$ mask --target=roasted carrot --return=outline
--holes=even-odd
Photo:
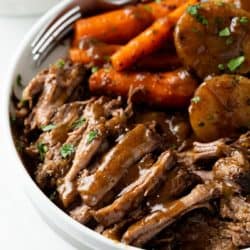
[[[181,61],[177,55],[175,54],[170,54],[162,53],[164,54],[156,53],[158,54],[153,54],[145,57],[138,61],[136,65],[136,68],[145,70],[154,71],[172,69],[174,69],[181,66],[182,65]]]
[[[126,45],[119,50],[111,57],[111,61],[114,68],[119,71],[126,69],[133,65],[136,61],[144,56],[148,55],[155,51],[159,49],[160,46],[164,43],[171,32],[171,30],[175,23],[185,10],[189,4],[192,4],[196,2],[196,0],[189,0],[185,3],[172,12],[166,17],[161,18],[157,20],[148,28],[143,32],[133,39]]]
[[[171,23],[167,17],[156,20],[154,24],[145,31],[138,36],[131,40],[128,44],[124,46],[119,50],[111,57],[111,61],[114,68],[119,71],[129,68],[132,65],[139,59],[146,55],[150,54],[159,48],[163,43],[166,39],[172,27]]]
[[[170,72],[160,73],[156,73],[142,72],[138,73],[134,72],[118,72],[111,68],[109,69],[100,69],[90,77],[89,84],[90,90],[95,93],[115,95],[127,96],[130,88],[142,87],[142,91],[136,94],[135,99],[136,101],[166,107],[182,108],[187,106],[197,86],[197,83],[186,70],[182,69]]]
[[[87,64],[91,66],[98,66],[102,65],[109,60],[110,56],[114,54],[121,46],[117,45],[113,45],[103,44],[105,43],[94,46],[92,46],[88,48],[78,49],[80,48],[71,48],[69,51],[69,55],[70,59],[74,62],[80,62],[84,64]]]
[[[188,1],[186,0],[162,0],[162,1],[145,4],[145,8],[149,10],[152,14],[155,20],[166,16],[167,15],[171,12],[173,11],[181,5],[186,3]]]
[[[117,43],[123,43],[128,41],[142,31],[153,22],[153,17],[150,11],[143,7],[143,5],[139,5],[137,6],[132,6],[125,8],[109,12],[88,18],[82,19],[76,22],[75,27],[75,42],[79,41],[83,37],[87,36],[96,38],[104,42]]]

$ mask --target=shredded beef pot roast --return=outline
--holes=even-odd
[[[247,11],[247,1],[210,1],[206,3],[191,1],[161,0],[154,3],[146,3],[145,10],[151,8],[155,16],[149,14],[151,24],[157,14],[166,15],[177,8],[172,16],[179,16],[175,29],[168,29],[172,36],[165,34],[167,40],[170,45],[157,48],[157,53],[167,57],[169,48],[176,48],[177,52],[174,56],[183,61],[181,68],[166,73],[158,72],[154,66],[150,72],[140,72],[136,66],[125,72],[118,72],[111,68],[111,63],[107,54],[103,64],[90,70],[90,65],[95,65],[82,46],[73,48],[80,51],[81,57],[77,63],[74,58],[62,60],[39,73],[23,90],[22,102],[13,97],[13,102],[16,108],[15,120],[12,124],[16,145],[29,172],[38,185],[50,199],[76,221],[111,239],[127,244],[152,250],[175,249],[219,250],[240,249],[250,246],[250,128],[249,59],[249,35],[250,15]],[[125,45],[108,44],[91,38],[92,46],[101,49],[115,46],[118,50]],[[187,96],[182,105],[175,105],[180,90]],[[103,93],[92,88],[93,74],[101,79],[95,83]],[[139,45],[148,52],[147,41]],[[103,19],[118,15],[119,11],[103,17]],[[99,20],[94,17],[87,20],[91,24]],[[187,7],[183,13],[183,4],[198,4]],[[176,70],[187,72],[174,77]],[[126,93],[120,97],[118,89]],[[88,64],[83,62],[87,56]],[[149,79],[158,79],[155,83]],[[105,77],[108,73],[112,79]],[[198,87],[194,93],[196,82]],[[100,27],[106,23],[99,23]]]

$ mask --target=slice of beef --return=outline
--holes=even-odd
[[[220,139],[210,143],[206,143],[194,142],[191,150],[185,151],[178,154],[178,162],[185,165],[190,168],[195,163],[200,160],[217,159],[220,157],[224,156],[226,151],[228,151],[228,147],[226,143],[228,139]]]
[[[77,221],[82,224],[85,224],[89,222],[89,221],[92,217],[90,212],[90,208],[84,204],[82,204],[78,206],[73,209],[70,210],[69,213],[71,217]]]
[[[141,206],[135,210],[131,212],[120,222],[115,224],[111,227],[106,229],[102,234],[107,237],[113,240],[117,241],[121,241],[122,235],[128,226],[130,224],[142,218],[145,213]]]
[[[237,195],[233,196],[226,197],[220,200],[220,214],[224,219],[228,219],[232,220],[236,222],[250,222],[250,203],[245,197],[241,196],[235,196]]]
[[[225,189],[226,189],[225,192],[228,192],[231,188],[231,193],[250,193],[250,165],[247,159],[243,153],[239,151],[236,150],[232,152],[230,156],[223,158],[218,160],[213,167],[213,176],[214,180],[223,184]]]
[[[65,103],[71,95],[77,86],[82,83],[85,73],[83,66],[80,64],[74,64],[67,62],[63,68],[59,68],[53,65],[49,69],[47,74],[45,74],[44,79],[43,88],[36,104],[33,106],[32,111],[28,118],[25,121],[25,126],[27,131],[28,131],[48,125],[51,119],[55,113],[58,107]],[[27,92],[31,93],[31,85],[34,89],[34,81],[31,81],[30,85],[26,86],[27,91],[24,90],[24,94],[23,99],[33,97]],[[36,93],[40,89],[42,84],[39,82],[38,90],[34,91]]]
[[[55,147],[49,148],[49,150],[46,154],[45,160],[44,163],[41,163],[38,168],[36,172],[36,180],[39,185],[42,189],[49,188],[55,188],[58,184],[56,183],[60,183],[61,178],[66,174],[69,169],[74,156],[74,152],[66,158],[63,158],[60,152],[61,146],[62,146],[59,142]],[[65,142],[65,144],[69,144],[76,148],[80,141],[84,130],[85,128],[83,127],[79,129],[70,133],[70,134]]]
[[[48,74],[52,74],[52,67],[49,71],[49,69],[46,69],[38,73],[28,84],[23,91],[22,95],[22,99],[28,101],[29,103],[30,108],[33,108],[33,100],[36,96],[42,92],[45,83],[47,78],[48,78]]]
[[[50,124],[54,126],[50,131],[47,131],[41,134],[36,142],[31,144],[30,146],[25,149],[28,154],[33,157],[35,157],[39,156],[39,153],[37,148],[37,144],[40,142],[47,145],[50,149],[58,144],[63,144],[66,140],[68,136],[68,132],[73,131],[71,130],[75,129],[74,123],[80,119],[83,119],[83,111],[86,105],[86,102],[75,102],[67,104],[63,105],[57,109],[55,116],[51,119]],[[84,126],[87,124],[83,121],[82,126]],[[78,128],[80,128],[79,125]]]
[[[226,235],[221,233],[221,228],[225,227],[224,222],[220,221],[214,214],[209,213],[203,209],[194,211],[187,215],[170,228],[169,228],[163,232],[154,239],[150,245],[155,244],[157,250],[164,250],[164,239],[169,240],[169,245],[175,246],[174,250],[175,249],[190,250],[227,250],[235,250],[239,248],[234,245],[231,239],[230,235]]]
[[[220,230],[219,229],[220,233],[221,234],[225,237],[229,238],[233,244],[235,246],[242,249],[250,246],[250,222],[246,222],[236,223],[228,222],[230,223],[225,223],[221,225]]]
[[[169,170],[174,166],[175,160],[174,154],[170,151],[166,151],[161,155],[156,163],[150,168],[142,171],[139,178],[137,180],[127,187],[119,194],[117,199],[110,205],[99,210],[94,215],[96,220],[105,226],[108,226],[118,222],[130,211],[134,209],[139,206],[143,199],[155,188],[157,184],[166,179],[166,175]]]
[[[155,150],[158,146],[159,139],[156,133],[142,124],[140,124],[126,134],[118,143],[106,156],[103,162],[94,174],[83,179],[81,184],[78,188],[79,193],[87,205],[92,206],[96,205],[108,191],[112,189],[119,181],[128,168],[130,167],[137,161],[146,154],[151,152]]]
[[[106,134],[105,126],[102,121],[94,126],[89,126],[82,136],[81,140],[78,145],[76,151],[72,165],[64,178],[62,183],[57,189],[64,206],[68,207],[72,201],[73,202],[78,193],[76,187],[75,182],[76,178],[80,171],[86,168],[95,154],[96,154],[104,139]],[[95,136],[91,140],[89,139],[92,133]]]
[[[148,208],[148,209],[151,213],[156,211],[160,208],[164,206],[164,203],[168,202],[181,197],[190,191],[192,187],[201,182],[200,178],[196,175],[187,171],[185,168],[181,168],[175,167],[172,171],[168,173],[167,177],[163,184],[157,191],[157,192],[152,194],[152,196],[148,198],[146,204]]]
[[[125,234],[123,235],[122,240],[124,243],[131,244],[135,246],[142,246],[151,239],[158,233],[165,228],[171,224],[177,219],[188,212],[196,208],[200,204],[205,203],[213,198],[218,197],[219,191],[215,185],[198,185],[187,195],[173,202],[168,203],[163,205],[159,210],[147,216],[141,220],[129,227]]]

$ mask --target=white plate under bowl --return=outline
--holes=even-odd
[[[106,250],[134,250],[139,248],[132,247],[112,241],[95,232],[75,221],[60,209],[47,198],[32,179],[26,170],[15,148],[11,132],[9,115],[10,109],[10,99],[13,89],[13,83],[15,83],[17,75],[21,74],[24,83],[28,83],[33,76],[41,69],[34,67],[31,56],[31,50],[30,46],[31,42],[35,36],[48,21],[52,18],[66,5],[68,1],[63,1],[43,16],[33,27],[22,42],[10,65],[7,75],[7,78],[2,87],[2,92],[0,95],[1,116],[1,120],[3,131],[0,132],[3,139],[1,143],[9,152],[9,153],[13,158],[14,168],[18,173],[25,192],[38,212],[49,226],[56,231],[59,235],[78,249],[86,250],[86,248]],[[56,50],[51,54],[43,64],[41,68],[45,67],[52,63],[57,59],[65,56],[67,47],[63,46],[58,46]],[[20,94],[17,88],[15,91],[18,96]]]

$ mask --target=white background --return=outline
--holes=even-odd
[[[25,196],[19,183],[17,174],[15,172],[15,166],[13,166],[11,156],[5,148],[1,140],[1,129],[0,132],[0,250],[72,250],[74,249],[55,234],[41,219],[31,205],[29,201]],[[1,84],[4,80],[7,69],[12,56],[24,35],[35,21],[38,18],[6,18],[0,17],[0,90],[1,92]]]

